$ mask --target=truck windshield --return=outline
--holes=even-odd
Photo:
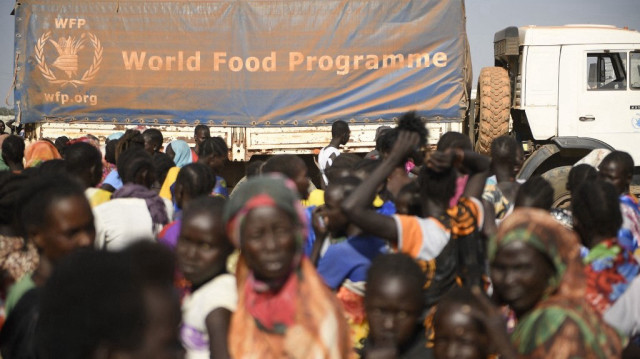
[[[627,85],[626,66],[627,56],[627,52],[604,52],[600,53],[588,53],[587,58],[587,90],[626,90]]]
[[[640,90],[640,52],[631,52],[630,55],[629,67],[630,81],[631,88],[636,90]]]

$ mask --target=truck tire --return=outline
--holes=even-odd
[[[572,166],[561,166],[549,170],[542,174],[542,178],[548,181],[554,190],[554,198],[552,208],[569,208],[571,201],[571,193],[565,188],[568,180],[568,176]]]
[[[500,67],[490,67],[482,69],[479,78],[477,92],[478,102],[479,106],[476,110],[477,117],[475,122],[478,127],[478,130],[475,145],[475,150],[482,154],[489,155],[491,144],[494,138],[507,134],[509,129],[509,124],[511,101],[511,93],[509,76],[506,70]]]

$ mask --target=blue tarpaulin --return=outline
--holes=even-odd
[[[15,14],[16,30],[17,76],[15,98],[23,122],[28,123],[50,118],[69,120],[119,122],[143,120],[162,124],[205,122],[227,126],[294,125],[312,125],[337,119],[370,120],[394,118],[409,110],[414,110],[427,119],[461,119],[466,109],[466,80],[470,74],[465,28],[463,0],[327,0],[297,1],[274,0],[234,1],[179,1],[21,0]]]

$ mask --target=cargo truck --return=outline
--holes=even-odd
[[[430,143],[435,144],[443,132],[463,130],[463,122],[468,113],[472,74],[465,25],[464,0],[270,0],[228,1],[60,0],[23,0],[15,4],[15,107],[17,120],[27,125],[30,135],[38,138],[75,137],[89,133],[103,138],[114,132],[142,125],[160,128],[166,138],[191,140],[196,124],[209,125],[212,136],[223,136],[230,148],[231,168],[252,159],[282,153],[300,154],[309,162],[318,150],[330,142],[330,123],[339,119],[350,122],[351,137],[345,151],[363,153],[373,150],[376,127],[392,124],[404,112],[414,110],[424,119],[430,131]],[[232,185],[241,173],[233,173],[228,180]]]

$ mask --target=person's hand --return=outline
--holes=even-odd
[[[391,151],[389,156],[399,161],[403,160],[409,155],[415,153],[419,144],[420,138],[418,133],[409,131],[399,131],[398,136]]]
[[[454,155],[450,152],[445,152],[437,151],[432,153],[429,157],[426,166],[436,172],[442,172],[452,167],[454,159]]]
[[[495,306],[479,286],[473,286],[471,291],[479,305],[480,310],[472,310],[471,314],[475,319],[484,324],[491,343],[493,343],[494,349],[500,357],[506,359],[517,358],[518,354],[510,341],[506,328],[506,323],[502,314],[496,306]]]

